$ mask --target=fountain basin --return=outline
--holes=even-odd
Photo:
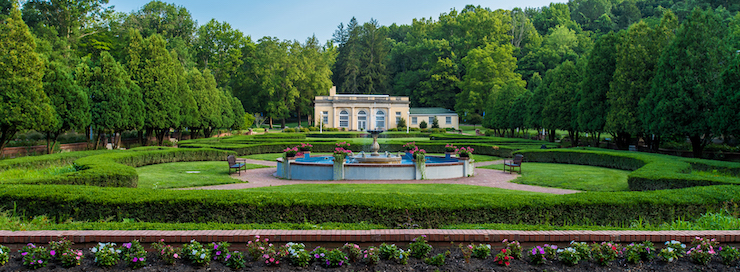
[[[443,179],[473,176],[473,167],[469,160],[459,160],[455,158],[447,159],[443,157],[428,156],[423,170],[408,157],[403,157],[399,163],[390,164],[364,163],[351,162],[343,164],[343,178],[335,178],[333,156],[317,156],[319,157],[301,158],[285,162],[282,158],[277,159],[278,164],[276,176],[281,178],[297,180],[335,180],[339,179],[348,180],[417,180],[422,178],[421,171],[425,171],[425,179]]]

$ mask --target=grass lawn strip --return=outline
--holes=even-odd
[[[236,183],[243,182],[228,175],[229,168],[227,163],[223,161],[207,161],[205,162],[185,162],[169,163],[152,165],[136,168],[136,170],[139,175],[138,188],[155,189],[164,189],[203,186]],[[251,164],[247,164],[246,169],[266,168],[266,166]]]
[[[614,192],[619,191],[629,191],[627,180],[630,171],[583,165],[525,162],[522,167],[522,172],[521,176],[511,182],[521,184],[587,191]],[[503,166],[499,164],[484,166],[480,168],[495,169],[500,170]]]

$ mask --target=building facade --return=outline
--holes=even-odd
[[[336,87],[332,87],[329,96],[316,96],[314,103],[316,126],[321,126],[348,130],[352,131],[374,129],[386,130],[397,127],[402,117],[410,127],[418,127],[418,123],[413,125],[410,121],[415,118],[420,122],[420,118],[425,118],[432,120],[436,115],[441,128],[458,127],[458,117],[454,112],[439,108],[410,108],[409,98],[384,95],[370,95],[336,94]],[[428,128],[431,128],[431,122],[427,120]]]

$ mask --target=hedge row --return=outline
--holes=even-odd
[[[637,220],[649,221],[652,225],[684,218],[695,218],[708,211],[717,211],[727,202],[737,198],[740,193],[739,186],[717,186],[641,192],[590,192],[567,195],[539,195],[509,196],[505,194],[466,194],[342,193],[288,193],[276,192],[266,193],[235,191],[187,191],[52,185],[44,186],[17,185],[13,186],[0,186],[0,207],[7,209],[17,208],[19,213],[29,216],[47,215],[61,222],[68,219],[95,221],[114,218],[119,221],[125,218],[148,222],[185,222],[258,223],[345,222],[363,222],[394,227],[411,219],[423,228],[437,228],[443,225],[467,223],[473,224],[484,223],[622,226]]]
[[[53,166],[58,166],[70,164],[74,161],[80,158],[95,155],[114,152],[110,150],[96,150],[92,151],[83,151],[67,152],[38,156],[29,156],[13,159],[0,160],[0,171],[17,168],[41,168]]]
[[[687,159],[665,155],[623,151],[616,151],[592,148],[571,148],[569,149],[534,150],[522,150],[514,152],[514,154],[523,154],[526,161],[577,164],[613,168],[634,171],[628,175],[628,182],[630,190],[636,191],[684,188],[698,186],[721,185],[740,185],[737,179],[728,177],[696,175],[690,172],[694,169],[717,169],[730,172],[738,171],[739,167],[737,163],[715,162],[704,160]]]
[[[102,154],[83,157],[73,161],[77,171],[54,176],[48,176],[41,178],[4,180],[3,184],[45,184],[68,185],[84,185],[106,187],[137,187],[138,181],[138,175],[134,167],[163,163],[189,161],[214,161],[225,160],[228,155],[236,153],[229,151],[210,149],[183,149],[159,147],[144,147],[123,151],[102,152]]]

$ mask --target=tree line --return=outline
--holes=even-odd
[[[569,131],[572,141],[585,131],[595,142],[603,132],[613,134],[619,147],[624,148],[637,138],[642,138],[655,150],[662,138],[690,139],[697,155],[714,136],[732,136],[738,125],[729,102],[737,89],[727,84],[719,85],[721,76],[734,76],[731,64],[736,57],[740,5],[733,1],[627,0],[572,0],[567,3],[553,3],[544,7],[507,10],[494,10],[473,6],[441,14],[437,19],[427,18],[416,19],[409,25],[378,26],[374,20],[360,25],[354,18],[346,25],[340,24],[333,37],[339,52],[334,69],[334,81],[340,91],[350,93],[386,93],[409,96],[414,107],[441,107],[455,109],[463,122],[480,123],[501,135],[514,133],[516,129],[545,129],[553,137],[555,129]]]

